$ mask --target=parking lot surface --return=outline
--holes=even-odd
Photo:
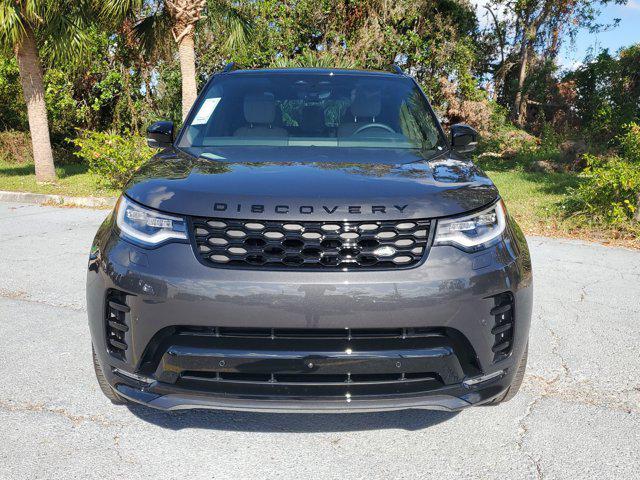
[[[512,401],[497,407],[480,407],[457,413],[410,411],[371,414],[289,415],[206,411],[162,412],[140,407],[112,406],[100,392],[93,374],[84,296],[85,267],[92,236],[107,212],[103,210],[74,209],[0,203],[0,426],[0,479],[131,479],[146,478],[285,479],[416,478],[640,478],[640,252],[566,240],[530,238],[535,284],[535,300],[531,334],[529,364],[522,390]]]

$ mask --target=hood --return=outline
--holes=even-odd
[[[301,147],[227,147],[210,150],[198,159],[183,152],[171,150],[157,155],[134,174],[125,190],[126,195],[138,203],[169,213],[208,217],[314,220],[341,219],[386,219],[433,218],[455,215],[480,208],[496,200],[499,193],[489,178],[472,162],[455,157],[450,151],[428,161],[416,150]]]

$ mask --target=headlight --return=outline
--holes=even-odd
[[[495,205],[488,209],[470,216],[448,219],[438,220],[434,245],[451,245],[459,247],[465,250],[478,250],[484,247],[503,233],[506,223],[506,214],[503,202],[500,200]]]
[[[125,196],[121,196],[116,205],[116,224],[120,231],[121,236],[133,242],[145,247],[154,247],[169,240],[180,240],[184,241],[187,239],[186,230],[186,223],[183,218],[169,215],[147,209],[126,198]]]

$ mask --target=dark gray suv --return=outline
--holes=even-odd
[[[448,139],[418,84],[402,73],[318,69],[238,70],[230,67],[210,79],[175,139],[171,122],[159,122],[149,127],[148,143],[162,150],[136,172],[95,238],[88,263],[87,299],[96,373],[103,392],[115,403],[135,402],[162,409],[204,408],[294,412],[374,411],[413,408],[457,409],[508,400],[519,390],[525,370],[532,303],[531,263],[525,237],[507,211],[492,180],[462,154],[473,150],[478,134],[467,125],[454,125]]]

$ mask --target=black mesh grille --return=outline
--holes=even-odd
[[[430,230],[430,220],[323,222],[273,221],[199,218],[193,218],[191,224],[197,254],[204,263],[211,266],[233,266],[245,268],[282,269],[381,269],[411,267],[420,262],[427,248]]]

